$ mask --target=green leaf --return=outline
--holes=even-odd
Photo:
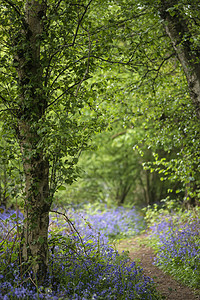
[[[59,186],[57,190],[61,191],[66,190],[66,187],[64,186]]]

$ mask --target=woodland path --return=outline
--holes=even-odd
[[[157,267],[153,265],[153,260],[155,256],[152,248],[148,247],[145,242],[146,235],[142,235],[132,239],[120,241],[116,246],[119,252],[129,250],[129,255],[132,261],[138,262],[143,269],[145,275],[151,277],[154,281],[156,283],[157,289],[163,295],[165,300],[196,300],[200,299],[200,291],[198,292],[191,288],[187,287],[176,280],[171,276],[166,274],[161,270]]]

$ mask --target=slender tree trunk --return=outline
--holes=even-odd
[[[2,179],[0,176],[0,207],[1,205],[4,206],[6,208],[7,208],[8,196],[7,194],[8,190],[8,182],[7,169],[8,165],[7,162],[8,161],[2,163],[2,165],[3,172],[2,173]]]
[[[117,202],[119,206],[123,205],[128,194],[130,190],[131,186],[132,185],[129,185],[125,183],[124,182],[124,186],[120,186],[123,184],[121,183],[119,188],[118,189],[116,197]]]
[[[199,60],[200,54],[200,48],[193,44],[193,37],[188,25],[187,21],[187,17],[184,12],[180,12],[176,6],[180,2],[177,0],[164,0],[160,2],[160,12],[161,18],[165,21],[164,24],[167,35],[169,36],[172,43],[174,49],[181,64],[187,79],[190,95],[194,105],[196,113],[197,118],[200,119],[200,64]]]
[[[23,157],[23,164],[25,176],[25,191],[26,197],[24,210],[25,214],[23,251],[22,252],[24,261],[28,261],[30,258],[30,263],[32,266],[34,272],[37,276],[37,281],[42,283],[45,279],[48,263],[48,236],[49,214],[51,203],[49,192],[49,167],[48,160],[44,159],[42,149],[35,148],[35,142],[38,137],[34,134],[30,135],[30,128],[27,124],[21,123],[19,127],[20,131],[20,138],[21,150]],[[34,153],[34,155],[28,156],[28,153]],[[30,142],[34,140],[34,143]]]
[[[24,229],[24,240],[22,253],[24,261],[30,262],[34,272],[37,276],[38,284],[44,281],[47,269],[48,259],[48,245],[47,241],[48,237],[49,213],[51,202],[49,191],[49,165],[48,161],[45,157],[41,143],[41,137],[37,132],[39,124],[44,116],[45,110],[47,106],[47,101],[44,88],[43,69],[40,59],[40,47],[42,39],[43,29],[43,19],[46,13],[45,1],[27,0],[25,6],[24,17],[22,20],[21,32],[15,41],[15,61],[18,63],[16,68],[18,76],[20,94],[18,101],[19,105],[18,116],[18,122],[17,131],[23,159],[23,165],[25,177],[25,205],[24,210],[25,214]]]
[[[146,179],[146,197],[147,205],[150,205],[151,204],[150,191],[150,174],[149,170],[147,170],[145,171]]]

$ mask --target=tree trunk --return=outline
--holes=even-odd
[[[25,215],[24,228],[24,240],[22,254],[23,261],[28,261],[31,265],[33,270],[36,275],[39,284],[43,282],[46,276],[48,257],[48,245],[47,241],[48,237],[49,213],[51,202],[49,191],[49,165],[48,161],[45,157],[42,146],[39,146],[41,142],[41,137],[37,132],[39,124],[44,115],[47,104],[46,94],[44,89],[43,70],[40,59],[40,47],[42,39],[43,29],[43,18],[46,13],[45,1],[27,0],[25,6],[25,16],[22,20],[22,28],[15,41],[15,58],[19,84],[20,95],[18,99],[18,110],[17,114],[18,118],[17,132],[23,160],[23,165],[25,177],[25,204],[24,211]]]
[[[200,64],[199,60],[200,54],[200,48],[193,44],[193,37],[188,25],[187,19],[187,15],[184,14],[184,11],[180,11],[176,6],[178,5],[179,1],[175,0],[164,0],[160,2],[160,9],[159,9],[161,17],[164,21],[165,30],[171,41],[174,49],[181,64],[187,79],[190,95],[194,105],[197,118],[200,119]]]
[[[124,187],[122,182],[121,182],[119,187],[117,191],[116,200],[119,206],[123,205],[125,202],[125,200],[130,190],[131,187],[132,186],[125,183],[124,182]]]
[[[23,164],[25,176],[25,194],[26,196],[24,210],[24,215],[25,219],[24,226],[24,239],[22,255],[23,253],[23,260],[32,265],[32,269],[37,276],[38,283],[42,283],[45,279],[48,263],[48,236],[49,214],[51,203],[49,192],[49,167],[48,160],[44,159],[42,149],[34,148],[38,137],[34,134],[30,135],[30,127],[26,124],[21,123],[19,127],[21,150],[23,157]],[[30,142],[34,140],[34,144]]]
[[[146,196],[147,206],[151,204],[150,189],[150,174],[149,170],[147,170],[145,171],[146,179]]]

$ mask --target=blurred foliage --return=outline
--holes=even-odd
[[[86,151],[81,155],[78,166],[82,171],[79,179],[70,186],[67,186],[66,189],[60,190],[56,194],[57,203],[64,205],[71,203],[75,203],[79,204],[87,202],[93,203],[98,202],[107,204],[109,207],[113,205],[137,205],[142,206],[155,203],[166,197],[169,190],[175,197],[178,184],[160,180],[163,176],[157,172],[151,172],[143,168],[144,162],[149,161],[153,162],[154,158],[152,151],[144,146],[141,148],[135,147],[145,133],[143,131],[135,128],[130,129],[120,128],[115,123],[115,129],[104,132],[94,137],[91,147],[95,149]]]

